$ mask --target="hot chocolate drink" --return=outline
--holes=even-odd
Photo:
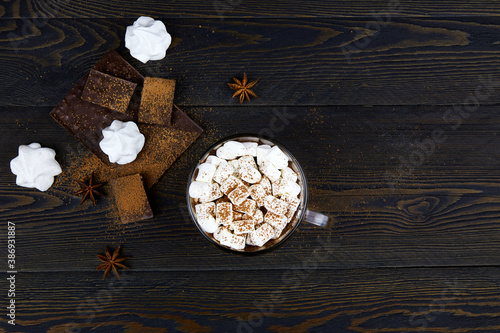
[[[204,155],[191,176],[188,191],[191,213],[201,231],[213,241],[222,246],[236,251],[249,252],[261,251],[282,241],[294,228],[298,222],[297,216],[302,213],[304,205],[303,191],[305,184],[302,172],[296,161],[285,148],[267,140],[251,136],[246,136],[224,141]]]

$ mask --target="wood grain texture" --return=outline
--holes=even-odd
[[[445,0],[434,1],[396,0],[356,0],[347,2],[337,1],[291,0],[276,2],[268,2],[260,0],[212,0],[203,2],[190,0],[179,0],[167,2],[156,0],[144,1],[94,0],[77,3],[67,0],[45,0],[39,1],[31,0],[19,1],[3,2],[0,8],[1,17],[6,18],[97,18],[120,18],[124,17],[135,18],[141,15],[147,15],[155,17],[178,18],[204,18],[221,19],[239,17],[245,18],[252,17],[346,17],[372,16],[379,13],[384,15],[429,17],[436,16],[491,16],[499,14],[499,2],[482,0],[473,2],[462,0],[452,2]]]
[[[492,332],[500,330],[498,319],[500,314],[499,269],[491,267],[430,269],[420,268],[410,269],[332,270],[315,269],[312,260],[307,267],[262,272],[257,270],[214,272],[205,272],[195,275],[191,272],[130,272],[120,281],[114,278],[103,281],[99,280],[101,272],[41,273],[23,273],[17,275],[19,294],[16,302],[18,306],[17,331],[67,332],[68,327],[75,332],[157,332],[341,332]],[[0,332],[12,332],[3,318],[0,324]]]
[[[184,270],[257,269],[286,268],[292,262],[304,260],[323,242],[328,242],[323,251],[334,250],[333,259],[323,263],[321,267],[342,268],[499,265],[500,227],[498,223],[500,207],[498,157],[500,148],[495,142],[500,125],[495,106],[484,106],[479,108],[455,130],[441,117],[448,107],[352,107],[298,107],[283,109],[270,107],[248,108],[187,108],[186,112],[206,131],[173,166],[148,195],[156,218],[124,227],[119,225],[111,198],[103,199],[98,206],[79,205],[79,198],[70,194],[79,187],[70,183],[60,183],[46,193],[16,187],[7,162],[16,155],[17,146],[43,138],[41,144],[55,148],[64,169],[74,159],[87,151],[48,116],[49,108],[12,108],[3,110],[3,125],[9,134],[1,154],[0,179],[0,219],[16,222],[19,227],[19,255],[26,259],[18,264],[22,271],[89,270],[95,265],[94,255],[103,250],[105,245],[123,245],[130,256],[149,259],[136,264],[138,269],[170,271]],[[309,181],[310,207],[333,216],[336,221],[332,229],[326,231],[303,223],[292,238],[275,252],[252,258],[230,255],[210,245],[198,232],[188,217],[185,204],[186,181],[191,167],[211,144],[224,136],[240,132],[257,132],[270,127],[276,111],[290,115],[289,123],[275,134],[275,138],[290,149],[302,163]],[[399,156],[408,156],[438,127],[443,128],[447,136],[411,175],[404,177],[392,189],[384,174],[397,170]],[[55,256],[69,245],[66,256]],[[35,253],[32,248],[44,249]]]
[[[227,86],[233,76],[242,76],[244,71],[253,79],[262,78],[254,90],[261,97],[253,100],[249,105],[383,105],[466,104],[471,102],[485,77],[491,75],[488,93],[482,93],[481,105],[499,103],[500,60],[500,20],[495,17],[458,17],[454,18],[395,18],[388,24],[377,23],[375,19],[347,18],[245,19],[229,19],[221,21],[200,18],[186,19],[164,19],[174,39],[165,60],[143,64],[131,57],[123,42],[126,26],[132,23],[134,19],[50,19],[43,26],[12,19],[2,19],[0,55],[0,89],[10,92],[0,100],[1,106],[54,106],[106,51],[115,48],[145,75],[177,79],[175,103],[194,106],[230,106],[238,103]]]
[[[253,0],[167,1],[123,1],[13,0],[0,3],[0,223],[16,222],[16,289],[17,327],[7,326],[5,313],[1,311],[0,332],[329,332],[500,332],[500,158],[498,105],[500,101],[500,1],[477,1],[335,1],[291,0],[268,2]],[[144,75],[177,79],[175,100],[206,132],[186,151],[148,193],[155,219],[121,226],[111,196],[80,206],[71,175],[63,174],[46,194],[16,186],[8,165],[19,145],[37,142],[54,149],[64,170],[88,151],[49,117],[48,113],[108,49],[116,49]],[[309,183],[310,208],[330,215],[334,223],[326,230],[303,223],[289,241],[275,251],[251,258],[230,254],[213,247],[200,235],[187,214],[185,199],[187,174],[207,147],[220,138],[245,131],[271,135],[293,152],[302,165]],[[163,20],[174,39],[165,60],[143,64],[131,57],[123,42],[125,29],[141,14]],[[114,278],[102,281],[102,273],[95,270],[105,246],[123,246],[129,267],[120,282]],[[240,107],[226,83],[245,72],[260,83],[254,88],[259,97]],[[0,259],[0,292],[7,301],[6,262]],[[6,233],[0,230],[0,258],[6,258]]]

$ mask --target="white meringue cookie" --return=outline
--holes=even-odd
[[[21,145],[18,149],[18,156],[9,162],[12,173],[16,175],[16,184],[20,186],[31,188],[35,188],[43,192],[49,189],[52,185],[54,180],[54,176],[61,174],[62,170],[59,164],[55,159],[55,151],[50,148],[44,148],[38,143],[32,143],[29,145]]]
[[[171,37],[166,28],[163,22],[146,16],[141,16],[134,22],[132,26],[128,26],[126,30],[125,41],[125,46],[129,49],[132,56],[144,63],[150,60],[159,60],[164,58],[167,50],[171,43]]]
[[[100,141],[99,145],[103,152],[107,154],[111,163],[126,164],[135,160],[138,154],[144,146],[145,138],[143,134],[141,134],[136,124],[132,121],[124,122],[118,120],[114,120],[111,125],[103,130],[102,131],[104,138]]]

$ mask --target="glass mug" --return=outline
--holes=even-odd
[[[202,156],[197,164],[190,173],[188,180],[188,184],[186,193],[188,210],[193,221],[199,230],[206,239],[218,247],[235,253],[250,254],[259,253],[273,249],[280,245],[291,236],[296,229],[303,220],[309,223],[322,227],[327,227],[329,221],[329,217],[323,214],[313,211],[307,209],[308,193],[307,182],[303,171],[295,157],[282,145],[273,140],[269,139],[253,134],[236,134],[220,140],[210,147]],[[194,208],[197,203],[189,196],[189,185],[195,180],[198,173],[198,166],[205,162],[209,155],[214,155],[216,150],[228,141],[251,142],[257,142],[259,145],[266,144],[272,147],[277,146],[286,154],[289,160],[289,167],[298,175],[298,183],[301,187],[301,191],[298,197],[300,201],[300,203],[291,221],[290,221],[277,239],[271,239],[261,247],[246,245],[244,249],[239,250],[224,246],[215,239],[212,234],[208,233],[198,224]]]

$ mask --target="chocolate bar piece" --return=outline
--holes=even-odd
[[[87,174],[94,171],[96,178],[103,182],[113,179],[137,173],[142,174],[147,189],[157,182],[164,173],[191,144],[199,137],[203,130],[175,105],[171,117],[171,123],[165,126],[158,125],[138,124],[140,131],[146,138],[144,148],[133,162],[125,165],[116,165],[110,164],[107,155],[103,153],[99,146],[102,136],[102,130],[110,125],[114,119],[125,121],[137,121],[137,114],[140,99],[134,102],[134,98],[138,98],[143,79],[141,75],[129,64],[114,51],[110,51],[94,66],[94,70],[138,84],[126,113],[120,113],[87,101],[80,98],[85,85],[87,77],[80,80],[67,96],[51,111],[51,116],[56,120],[85,145],[94,154],[89,154],[87,150],[81,150],[73,151],[71,158],[67,158],[63,170],[63,174],[57,177],[55,186],[67,191],[72,191],[74,179],[86,178]]]
[[[102,130],[111,125],[112,121],[116,119],[122,121],[132,121],[136,119],[137,112],[140,98],[136,89],[132,97],[128,108],[125,113],[118,112],[87,101],[81,98],[89,74],[82,78],[65,97],[49,114],[64,127],[90,150],[104,162],[110,164],[107,155],[100,149],[99,144],[103,137]],[[142,84],[143,78],[136,70],[114,51],[110,51],[94,66],[94,70],[110,75],[138,84]]]
[[[91,70],[87,79],[81,98],[87,101],[122,113],[126,113],[131,98],[137,85],[138,84],[115,77],[95,70]]]
[[[80,98],[83,91],[87,75],[76,84],[68,94],[54,109],[50,115],[57,121],[105,163],[109,163],[108,156],[99,148],[99,142],[103,139],[102,130],[111,125],[112,121],[116,119],[123,121],[129,121],[133,119],[130,115],[114,111],[84,100]]]
[[[143,86],[141,102],[138,117],[138,121],[142,123],[165,125],[169,125],[171,122],[171,116],[173,108],[173,100],[175,88],[175,80],[159,78],[146,77]]]
[[[110,182],[118,211],[120,216],[120,219],[123,224],[139,221],[152,218],[153,214],[144,188],[141,176],[138,173],[133,175],[127,176],[111,180]]]
[[[155,184],[165,172],[177,159],[196,139],[202,133],[202,129],[197,126],[185,113],[178,109],[174,109],[173,116],[174,123],[171,127],[166,127],[155,125],[139,124],[139,131],[146,136],[145,144],[141,152],[134,161],[125,165],[114,165],[104,162],[95,155],[83,149],[72,152],[71,158],[68,158],[63,166],[63,174],[56,178],[56,186],[62,186],[64,190],[68,190],[72,188],[75,179],[84,179],[88,173],[94,171],[96,179],[102,182],[107,182],[112,179],[136,173],[140,173],[143,177],[146,188],[149,188]]]

